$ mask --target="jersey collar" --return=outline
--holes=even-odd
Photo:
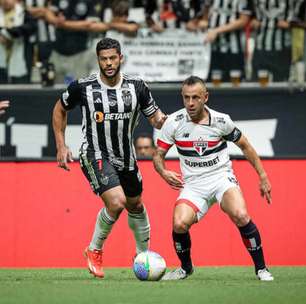
[[[104,88],[109,89],[115,89],[113,90],[121,88],[123,80],[123,76],[121,72],[119,72],[120,74],[120,79],[118,83],[114,86],[109,86],[102,81],[100,76],[100,72],[98,72],[97,75],[97,80],[100,85]]]
[[[200,125],[206,126],[210,126],[211,124],[211,113],[210,108],[206,105],[204,105],[204,107],[208,112],[209,117],[209,121],[208,124],[203,124],[205,123],[198,124]],[[192,122],[192,121],[187,111],[188,110],[184,110],[186,111],[187,122]],[[199,123],[195,123],[197,124]]]

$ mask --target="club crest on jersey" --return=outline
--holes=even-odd
[[[203,155],[208,146],[208,143],[201,138],[197,141],[194,141],[193,144],[193,146],[197,153],[201,156]]]
[[[129,106],[130,104],[131,106],[132,100],[132,95],[130,91],[128,90],[122,90],[122,99],[125,105]]]

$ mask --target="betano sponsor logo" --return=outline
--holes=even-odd
[[[94,120],[98,123],[102,123],[103,121],[116,120],[121,120],[130,119],[132,116],[132,112],[120,113],[104,113],[99,111],[95,111],[93,115]]]

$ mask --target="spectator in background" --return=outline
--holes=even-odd
[[[221,72],[223,81],[230,81],[230,70],[239,70],[241,73],[241,78],[244,78],[245,63],[244,62],[244,46],[242,40],[243,33],[242,29],[245,27],[249,20],[249,16],[251,12],[251,3],[247,3],[246,1],[234,0],[225,0],[222,2],[215,0],[207,0],[203,11],[201,15],[201,19],[198,19],[199,28],[206,21],[208,24],[208,32],[206,38],[206,42],[212,43],[211,65],[208,79],[210,82],[212,75],[216,70]]]
[[[29,42],[29,38],[36,30],[36,22],[31,16],[17,0],[0,0],[0,83],[30,83],[30,75],[32,63],[31,50]]]
[[[129,36],[136,36],[140,25],[135,22],[128,20],[129,15],[129,11],[130,5],[128,1],[121,0],[117,1],[113,1],[111,6],[112,16],[112,20],[108,23],[100,22],[92,23],[89,30],[96,32],[104,32],[107,30],[114,30]]]
[[[4,100],[6,101],[0,101],[0,115],[4,114],[6,109],[9,107],[10,103],[8,100]]]
[[[151,159],[155,150],[154,142],[152,136],[148,134],[139,134],[134,141],[134,144],[137,158],[147,158]]]
[[[161,1],[154,0],[150,1],[146,1],[145,5],[146,11],[146,19],[148,24],[154,29],[154,25],[161,29],[152,17],[155,12],[158,11],[159,19],[162,23],[163,28],[184,28],[191,29],[187,26],[189,21],[196,17],[200,13],[201,13],[204,6],[205,0],[167,0]]]
[[[255,24],[256,35],[255,36],[255,49],[253,57],[253,78],[257,79],[258,70],[268,70],[273,81],[287,81],[289,77],[290,64],[291,60],[291,41],[290,22],[292,19],[294,11],[294,1],[282,0],[275,1],[267,0],[252,0],[253,8],[253,14],[257,21]]]
[[[91,0],[77,0],[73,1],[63,0],[53,0],[51,9],[46,10],[45,17],[44,17],[48,22],[57,26],[56,33],[56,39],[53,52],[50,61],[54,63],[56,72],[56,82],[70,82],[76,78],[80,78],[90,72],[91,66],[90,61],[92,57],[90,54],[91,39],[89,31],[91,31],[91,25],[95,22],[100,21],[99,17],[101,8],[99,1]],[[105,31],[108,29],[105,26]]]
[[[305,72],[306,50],[306,41],[305,37],[306,21],[306,0],[296,0],[295,3],[294,16],[290,24],[292,31],[292,53],[291,64],[292,62],[290,77],[290,81],[299,83],[300,85],[304,85],[305,79]]]
[[[129,13],[129,2],[120,0],[118,1],[114,1],[112,5],[112,19],[110,23],[109,24],[109,29],[118,31],[130,36],[135,36],[140,26],[140,25],[135,22],[131,21],[128,21]]]
[[[52,52],[53,45],[56,39],[55,33],[55,29],[53,25],[46,22],[44,17],[46,13],[46,9],[50,7],[51,3],[51,0],[25,0],[26,9],[37,21],[37,32],[32,36],[30,40],[32,44],[36,46],[35,53],[35,59],[45,65],[47,65]]]

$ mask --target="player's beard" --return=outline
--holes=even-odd
[[[110,80],[114,79],[118,74],[120,72],[121,64],[119,63],[118,67],[116,69],[114,74],[110,76],[105,73],[105,72],[101,67],[100,65],[100,71],[102,75],[106,78]]]

